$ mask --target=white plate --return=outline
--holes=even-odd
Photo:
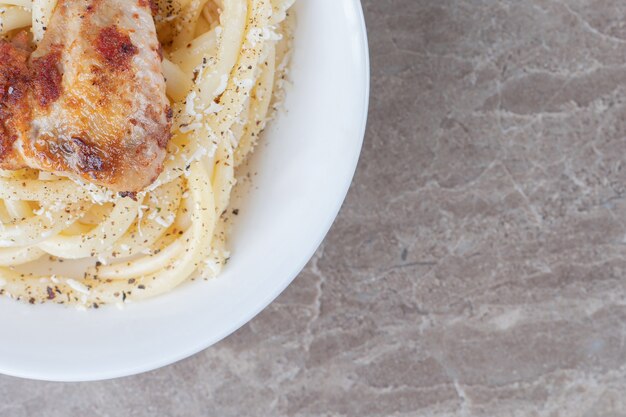
[[[345,197],[358,160],[366,121],[369,85],[369,66],[365,26],[359,0],[296,0],[297,25],[291,76],[294,84],[288,91],[284,112],[272,125],[252,161],[252,169],[259,174],[253,180],[253,188],[238,205],[241,211],[230,241],[232,257],[225,271],[217,279],[187,284],[164,296],[148,301],[129,305],[123,310],[112,307],[83,311],[51,305],[29,306],[0,297],[0,373],[36,379],[64,381],[96,380],[130,375],[158,368],[194,354],[227,336],[252,318],[280,294],[306,264],[328,231]]]

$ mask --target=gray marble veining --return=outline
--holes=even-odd
[[[626,28],[626,2],[615,0],[364,0],[372,57],[372,93],[370,122],[360,165],[344,208],[328,237],[306,269],[279,299],[244,328],[215,346],[183,362],[144,375],[90,384],[54,384],[0,377],[0,417],[89,415],[94,416],[438,416],[625,417],[626,413]]]

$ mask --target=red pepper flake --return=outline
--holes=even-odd
[[[122,198],[126,198],[127,197],[133,200],[133,201],[137,201],[137,193],[135,192],[119,192],[119,196]]]
[[[53,300],[56,296],[55,292],[54,291],[51,287],[48,286],[46,289],[48,297],[47,295],[47,299],[49,300]]]

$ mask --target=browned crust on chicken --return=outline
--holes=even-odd
[[[124,70],[128,69],[133,55],[137,55],[137,48],[132,42],[128,34],[121,31],[117,26],[113,25],[100,30],[96,42],[96,48],[104,62],[110,66],[114,70]]]
[[[0,64],[0,160],[16,160],[13,144],[19,137],[20,127],[24,125],[24,118],[29,114],[26,98],[30,91],[31,75],[28,65],[28,59],[30,52],[27,48],[24,34],[20,34],[12,42],[0,41]]]
[[[58,67],[60,62],[61,54],[59,50],[55,50],[32,61],[32,84],[34,88],[34,95],[40,106],[45,108],[60,98],[62,90],[62,76]]]
[[[0,168],[14,169],[26,166],[52,172],[73,174],[116,191],[131,192],[139,191],[154,181],[161,172],[167,144],[171,136],[171,110],[165,94],[165,83],[161,70],[160,46],[157,40],[149,4],[144,0],[59,0],[47,32],[36,51],[29,57],[29,52],[15,43],[0,42]]]

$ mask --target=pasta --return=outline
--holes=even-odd
[[[294,0],[156,0],[159,11],[155,17],[159,39],[164,47],[163,70],[174,115],[173,131],[163,172],[154,183],[134,199],[121,197],[106,189],[71,178],[34,170],[0,171],[0,293],[30,303],[50,302],[96,308],[105,303],[121,303],[148,298],[167,292],[188,279],[213,277],[219,273],[229,257],[225,241],[227,226],[224,215],[235,180],[235,170],[252,150],[267,121],[280,84],[289,44],[288,10]],[[9,35],[20,29],[31,29],[35,43],[40,40],[57,0],[0,0],[0,35]],[[80,277],[64,273],[63,263],[88,263]],[[44,273],[33,273],[32,263],[47,259],[51,267]]]

